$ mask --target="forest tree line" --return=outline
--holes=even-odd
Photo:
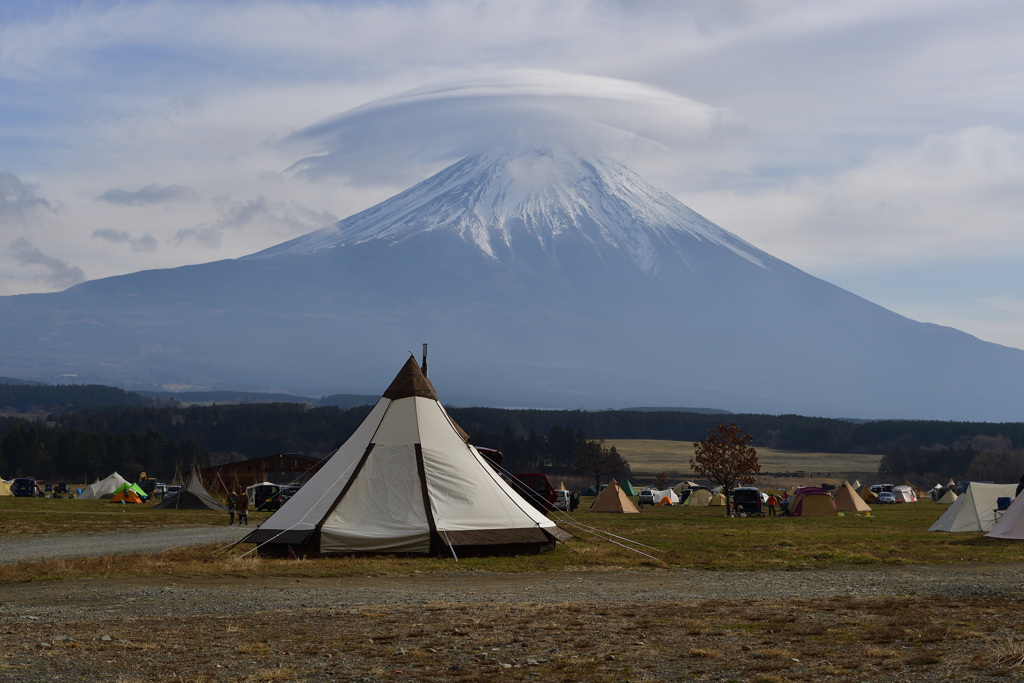
[[[0,475],[77,479],[83,476],[104,476],[116,468],[127,476],[137,470],[166,479],[181,469],[290,452],[322,457],[337,449],[367,415],[371,407],[313,407],[298,403],[259,403],[186,407],[169,405],[109,387],[47,387],[0,384],[0,409],[10,415],[27,405],[50,412],[44,421],[12,417],[0,418]],[[590,439],[656,439],[697,442],[721,422],[735,422],[755,437],[753,446],[808,452],[885,453],[879,473],[893,476],[915,474],[958,478],[1002,468],[1014,468],[1022,453],[1014,444],[1024,444],[1024,423],[984,423],[888,420],[867,422],[798,416],[687,413],[669,410],[525,410],[450,407],[448,411],[478,445],[502,450],[507,467],[516,471],[572,472],[574,454]]]

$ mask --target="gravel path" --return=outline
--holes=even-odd
[[[96,680],[129,683],[165,678],[191,683],[289,681],[447,681],[534,680],[643,681],[666,680],[783,682],[907,679],[1001,681],[1024,679],[1024,563],[897,566],[766,572],[687,570],[620,570],[511,574],[463,570],[453,563],[450,572],[396,576],[351,576],[331,578],[165,577],[72,580],[3,585],[0,591],[0,678],[23,681]],[[185,543],[230,543],[250,530],[226,525],[4,539],[0,561],[160,551]]]
[[[100,556],[111,554],[129,554],[145,552],[158,552],[179,546],[200,543],[230,543],[238,540],[255,527],[227,526],[221,527],[206,526],[196,527],[174,527],[112,532],[67,534],[63,533],[16,536],[5,536],[0,546],[0,565],[26,561],[49,560],[63,558]]]
[[[839,597],[917,597],[950,600],[1001,598],[1019,600],[1024,596],[1024,564],[979,566],[928,566],[897,568],[838,569],[767,573],[693,570],[587,572],[579,574],[502,574],[477,572],[385,577],[290,578],[237,578],[76,580],[4,586],[3,602],[21,615],[59,617],[72,604],[77,615],[110,613],[114,604],[120,614],[144,615],[147,611],[133,609],[131,604],[160,604],[161,615],[190,617],[199,614],[246,614],[254,611],[314,608],[347,608],[377,605],[421,605],[433,602],[507,604],[530,602],[599,601],[614,595],[614,601],[637,605],[713,599],[746,600],[833,599]]]

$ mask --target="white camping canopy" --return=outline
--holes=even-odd
[[[675,491],[671,488],[661,490],[653,490],[652,493],[653,500],[655,505],[662,504],[665,498],[669,499],[668,505],[674,505],[679,503],[679,497]]]
[[[1024,491],[1022,494],[1016,496],[1008,508],[1001,515],[987,535],[989,537],[1011,539],[1024,539]]]
[[[953,502],[942,516],[930,527],[928,531],[967,532],[989,532],[995,523],[995,511],[999,497],[1013,497],[1016,488],[1016,484],[991,484],[971,482],[966,491]]]
[[[261,545],[261,552],[282,553],[289,548],[325,553],[352,553],[389,552],[438,554],[462,547],[498,547],[535,552],[549,547],[565,533],[512,490],[471,444],[439,403],[432,385],[421,371],[412,356],[366,419],[322,467],[285,505],[245,539]]]
[[[96,482],[88,486],[77,498],[83,500],[110,498],[117,489],[128,482],[119,473],[115,472],[104,479]]]

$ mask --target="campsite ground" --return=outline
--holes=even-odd
[[[945,509],[931,502],[887,507],[873,516],[820,519],[726,519],[715,509],[655,508],[638,515],[572,515],[563,523],[579,537],[549,554],[518,558],[351,558],[292,561],[241,557],[244,548],[210,554],[217,546],[178,548],[159,554],[113,555],[116,533],[178,533],[185,526],[221,533],[227,520],[213,512],[186,516],[135,508],[114,513],[94,502],[24,501],[0,503],[0,535],[6,547],[18,544],[22,522],[35,524],[31,536],[47,535],[57,550],[96,525],[105,531],[91,536],[96,557],[71,559],[49,550],[43,560],[0,565],[0,678],[24,680],[95,679],[129,682],[163,678],[186,681],[363,680],[624,680],[853,681],[899,678],[1021,680],[1024,670],[1024,546],[971,534],[930,534],[923,530]],[[586,533],[581,523],[647,544],[647,558]]]

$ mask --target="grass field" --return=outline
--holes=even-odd
[[[768,449],[758,449],[758,457],[763,473],[790,473],[800,471],[826,478],[841,478],[850,473],[857,474],[876,472],[881,455],[865,454],[809,453]],[[694,451],[693,442],[632,439],[605,439],[605,446],[613,446],[630,464],[634,477],[640,479],[651,478],[664,471],[681,478],[693,477],[689,463]]]
[[[877,507],[870,516],[854,515],[826,518],[725,518],[723,508],[654,507],[638,515],[576,513],[555,515],[554,520],[578,537],[548,553],[532,556],[451,559],[379,557],[311,559],[301,562],[260,558],[253,552],[241,557],[251,546],[211,555],[212,548],[180,548],[151,557],[136,556],[129,562],[111,557],[57,560],[0,566],[0,582],[43,580],[76,576],[315,576],[404,574],[418,572],[481,570],[507,572],[593,571],[620,568],[697,568],[719,570],[792,570],[846,566],[993,563],[1024,560],[1024,542],[989,539],[978,533],[929,533],[927,529],[947,508],[929,500],[916,503]],[[224,525],[222,512],[179,512],[90,501],[0,498],[0,540],[22,534],[131,530],[157,526]],[[251,516],[254,524],[267,516],[262,513]]]

